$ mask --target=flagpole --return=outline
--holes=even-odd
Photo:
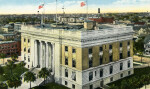
[[[87,21],[88,19],[88,0],[86,0],[87,8]]]
[[[57,0],[56,1],[56,28],[57,26]]]

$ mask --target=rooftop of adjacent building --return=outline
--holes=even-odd
[[[0,36],[14,36],[16,34],[0,34]]]
[[[7,44],[15,42],[16,41],[0,41],[0,44]]]

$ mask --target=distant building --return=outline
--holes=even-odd
[[[7,33],[11,33],[14,32],[14,27],[9,24],[8,24],[3,27],[2,28],[3,31]]]
[[[0,39],[4,40],[8,40],[13,39],[15,38],[15,34],[0,34]]]
[[[14,23],[14,30],[16,31],[21,30],[21,24],[23,23],[19,22],[15,22],[17,23]]]
[[[145,44],[144,45],[145,51],[145,55],[149,55],[150,57],[150,35],[149,35],[145,38],[144,42]]]
[[[21,54],[21,42],[19,41],[0,41],[0,53],[2,53],[6,54],[7,57],[9,57],[13,54],[16,54],[20,56]]]
[[[96,21],[98,23],[106,23],[104,24],[109,23],[113,24],[114,20],[114,18],[112,16],[111,18],[107,17],[102,17],[100,18],[89,18],[89,20]]]

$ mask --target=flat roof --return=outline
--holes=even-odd
[[[16,42],[14,41],[0,41],[0,44],[6,44]]]

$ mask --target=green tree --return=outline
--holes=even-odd
[[[11,75],[13,75],[13,68],[17,67],[15,66],[17,65],[13,62],[15,61],[11,61],[9,60],[6,66],[7,66],[8,70],[9,68],[10,70]]]
[[[13,54],[12,53],[11,58],[14,62],[18,57],[18,55],[16,54]]]
[[[47,78],[50,74],[50,72],[46,69],[48,68],[42,68],[40,72],[39,71],[39,76],[40,78],[44,78],[44,85],[45,83],[45,79],[47,79]]]
[[[24,71],[24,66],[27,64],[23,61],[19,63],[19,65],[22,69],[22,74]]]
[[[1,76],[4,72],[3,66],[2,68],[0,65],[0,74]]]
[[[15,89],[20,86],[21,86],[22,82],[21,83],[21,78],[19,77],[17,77],[13,75],[13,77],[12,75],[8,81],[7,79],[7,84],[10,88],[14,88]]]
[[[146,89],[146,85],[150,83],[150,76],[148,75],[143,75],[141,78],[141,82],[144,84],[145,88]]]
[[[29,82],[30,82],[30,89],[31,89],[31,82],[32,82],[36,81],[36,77],[34,73],[30,72],[26,72],[24,76],[24,81]]]
[[[120,89],[115,85],[114,84],[110,86],[109,89]]]
[[[0,89],[8,89],[7,85],[3,83],[0,83]]]
[[[0,56],[0,60],[2,57],[3,61],[3,66],[4,64],[4,58],[7,56],[5,54],[1,53]]]

